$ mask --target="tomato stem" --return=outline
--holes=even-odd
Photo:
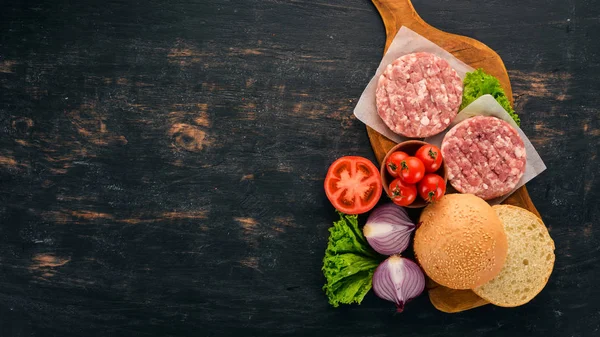
[[[437,152],[434,152],[430,146],[428,153],[428,154],[431,158],[435,160],[437,156]]]
[[[435,192],[433,191],[429,191],[428,194],[428,201],[431,202],[433,201],[433,197],[435,196]]]
[[[403,198],[404,196],[402,194],[401,189],[396,186],[392,191],[392,195],[394,198],[398,197]]]
[[[401,168],[402,166],[401,170],[408,170],[408,166],[405,160],[404,159],[401,163]]]

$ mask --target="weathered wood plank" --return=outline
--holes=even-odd
[[[599,29],[599,7],[584,1],[512,1],[482,5],[467,1],[432,3],[417,1],[413,4],[426,21],[443,30],[474,37],[498,51],[508,68],[518,109],[528,110],[522,124],[550,169],[527,186],[557,245],[557,268],[544,292],[528,306],[512,310],[486,307],[451,318],[438,312],[421,296],[401,316],[393,315],[393,308],[370,294],[361,306],[330,309],[320,288],[324,281],[320,268],[328,229],[335,215],[322,190],[322,180],[329,164],[340,155],[353,154],[375,159],[362,124],[350,116],[356,100],[375,70],[383,50],[385,32],[375,8],[367,1],[292,2],[272,1],[88,1],[80,2],[1,2],[0,11],[0,334],[8,336],[157,335],[320,335],[377,336],[395,331],[410,336],[461,335],[520,335],[543,336],[593,335],[598,328],[599,292],[596,286],[599,237],[593,227],[598,214],[597,146],[599,139],[597,42],[588,35]]]

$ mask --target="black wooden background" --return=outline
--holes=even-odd
[[[557,262],[547,288],[527,306],[511,309],[488,306],[452,316],[436,311],[424,295],[410,304],[404,314],[394,314],[393,305],[369,294],[362,305],[331,309],[321,288],[324,282],[320,269],[329,226],[336,216],[321,187],[328,165],[341,155],[360,155],[374,159],[364,126],[352,116],[352,109],[379,62],[386,37],[376,8],[367,0],[304,1],[298,0],[194,0],[0,1],[0,336],[557,336],[600,336],[600,240],[599,227],[600,53],[600,3],[594,0],[414,1],[415,8],[427,22],[443,30],[473,37],[495,49],[503,58],[512,81],[517,109],[522,115],[522,127],[550,168],[527,186],[556,243]]]

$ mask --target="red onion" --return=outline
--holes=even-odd
[[[411,221],[406,212],[403,208],[392,203],[388,203],[378,207],[370,214],[363,229],[363,233],[371,247],[380,254],[387,255],[397,254],[402,252],[408,247],[411,233],[415,230],[415,224]]]
[[[377,296],[383,299],[393,302],[397,305],[397,311],[402,312],[405,304],[422,293],[425,287],[425,278],[423,273],[417,264],[409,259],[397,255],[393,255],[381,263],[376,269],[373,276],[372,285],[374,291]]]

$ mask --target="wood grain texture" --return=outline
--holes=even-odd
[[[471,38],[441,31],[427,24],[416,12],[410,0],[372,0],[383,19],[387,37],[384,52],[388,49],[398,31],[402,26],[406,26],[448,51],[461,60],[474,68],[482,68],[488,73],[498,78],[509,100],[513,104],[512,91],[507,71],[499,55],[487,46],[480,42]],[[430,281],[429,298],[436,308],[445,312],[454,313],[478,307],[488,303],[469,290],[456,290],[441,286]],[[396,143],[367,126],[368,136],[379,164]],[[530,197],[525,185],[510,195],[503,203],[518,206],[526,209],[541,217]]]
[[[97,0],[67,1],[0,1],[0,326],[0,336],[20,337],[41,336],[362,336],[530,336],[537,337],[596,336],[600,327],[599,237],[596,227],[599,216],[598,147],[600,128],[598,115],[600,67],[596,61],[600,46],[591,33],[600,30],[600,7],[592,1],[508,1],[479,4],[469,1],[413,1],[418,13],[433,26],[483,41],[500,54],[509,70],[517,111],[523,111],[522,127],[550,168],[527,186],[557,245],[557,266],[545,290],[528,305],[510,310],[488,306],[450,316],[435,309],[425,295],[413,300],[399,316],[392,305],[369,294],[361,305],[331,309],[321,288],[325,280],[320,270],[329,228],[336,216],[321,187],[328,165],[342,155],[359,155],[375,160],[364,125],[352,116],[354,105],[377,67],[385,44],[385,31],[376,8],[365,0],[300,1]]]

